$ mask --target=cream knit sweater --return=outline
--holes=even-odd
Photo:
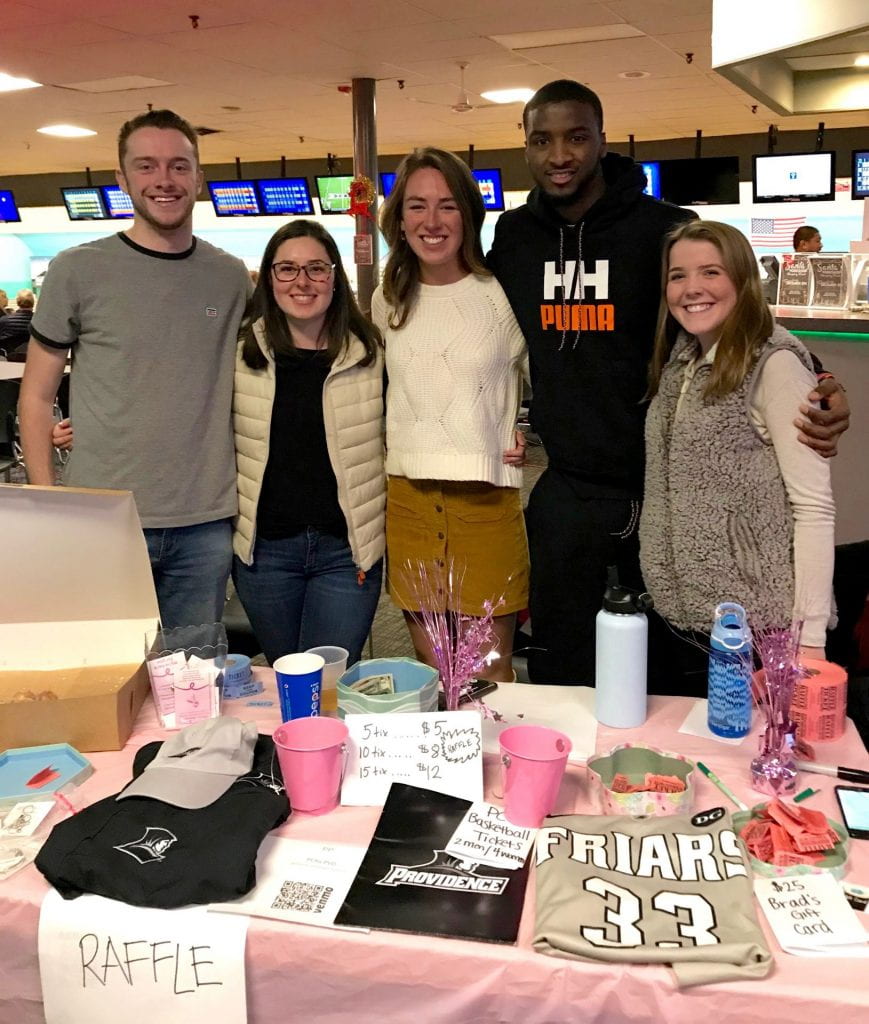
[[[502,452],[515,446],[514,432],[521,396],[521,380],[528,375],[527,348],[502,287],[493,279],[469,275],[455,284],[438,286],[422,285],[407,322],[399,331],[388,326],[390,314],[380,287],[372,298],[372,319],[384,334],[388,380],[387,405],[387,474],[419,479],[487,482],[497,486],[520,487],[522,469],[503,465]]]

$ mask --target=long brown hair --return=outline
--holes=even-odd
[[[484,262],[480,233],[485,216],[485,207],[478,186],[466,164],[452,153],[432,147],[416,148],[404,158],[398,168],[394,186],[382,209],[381,228],[390,250],[383,277],[383,292],[387,303],[394,311],[389,325],[399,329],[406,321],[419,289],[420,277],[419,261],[403,234],[402,227],[404,197],[409,177],[421,168],[433,168],[442,174],[461,214],[464,238],[458,256],[466,272],[484,276],[491,275]]]
[[[679,241],[699,241],[713,244],[720,255],[722,265],[735,287],[737,298],[733,309],[722,324],[711,372],[704,390],[706,400],[721,398],[735,390],[741,383],[757,358],[760,346],[772,334],[774,323],[770,309],[763,296],[757,262],[747,239],[739,230],[723,223],[705,220],[692,220],[678,226],[665,237],[662,262],[661,295],[654,350],[649,372],[648,399],[657,393],[662,373],[681,327],[669,312],[666,295],[671,249]]]
[[[367,366],[371,364],[382,341],[379,331],[361,312],[344,269],[339,250],[333,238],[318,222],[302,219],[286,222],[270,239],[264,252],[256,286],[245,311],[240,330],[243,360],[251,369],[262,369],[268,364],[254,336],[253,324],[262,318],[264,335],[269,350],[274,354],[291,355],[296,353],[287,318],[275,300],[272,285],[272,266],[277,250],[287,239],[309,237],[323,245],[334,268],[333,273],[334,292],[324,320],[326,349],[332,362],[347,349],[351,332],[361,341],[367,353],[359,365]]]

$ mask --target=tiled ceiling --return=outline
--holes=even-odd
[[[184,5],[176,0],[3,0],[0,71],[40,81],[44,88],[0,94],[0,175],[114,167],[115,138],[120,122],[152,105],[173,108],[197,125],[218,130],[201,142],[203,162],[316,158],[351,153],[351,97],[338,89],[358,76],[377,79],[377,150],[386,155],[427,143],[457,150],[521,146],[521,106],[488,106],[479,92],[505,87],[537,87],[556,77],[585,81],[602,96],[610,139],[656,139],[762,132],[773,122],[783,129],[812,129],[818,120],[809,116],[782,119],[713,72],[710,66],[711,0],[550,0],[540,7],[526,0],[192,0]],[[36,133],[38,126],[66,121],[97,131],[96,137],[58,141]],[[641,34],[627,38],[558,43],[559,35],[582,30],[602,35],[617,25],[629,25]],[[864,125],[865,112],[826,115],[827,128]],[[453,113],[460,87],[459,62],[466,62],[465,83],[473,111]],[[130,90],[130,77],[168,82]],[[649,76],[627,80],[620,74],[639,71]],[[520,36],[506,43],[493,37]]]

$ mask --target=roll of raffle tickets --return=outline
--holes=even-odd
[[[845,731],[847,694],[847,675],[844,669],[836,664],[817,660],[807,660],[801,663],[810,674],[797,682],[791,707],[791,715],[798,728],[798,735],[807,741],[830,741],[839,738]]]
[[[252,675],[250,658],[242,654],[227,654],[224,670],[224,686],[223,693],[224,699],[237,699],[261,693],[263,688],[262,683],[252,679]]]

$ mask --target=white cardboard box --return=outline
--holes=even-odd
[[[144,536],[131,492],[0,484],[0,749],[66,741],[81,751],[120,749],[127,740],[149,687],[144,660],[144,633],[157,625],[158,609]]]

